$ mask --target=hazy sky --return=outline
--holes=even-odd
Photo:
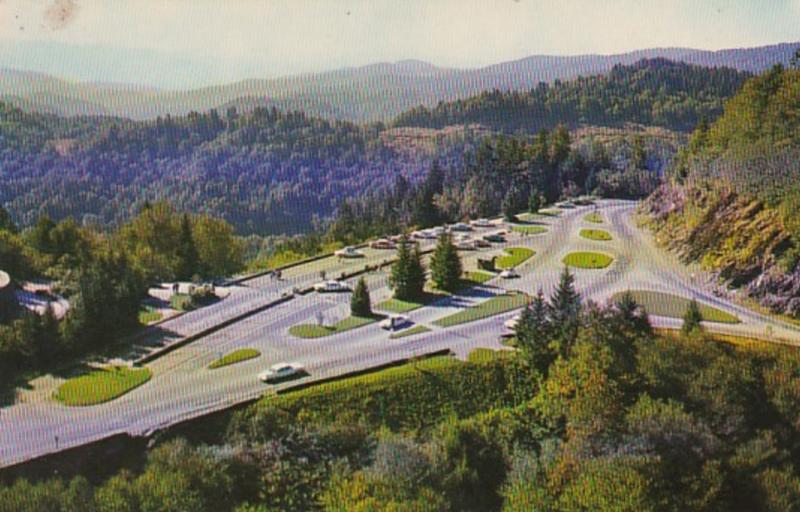
[[[416,58],[444,67],[475,67],[537,54],[613,53],[656,46],[679,46],[712,49],[749,46],[800,40],[800,0],[379,0],[0,0],[0,66],[39,70],[84,80],[123,81],[169,85],[190,82],[194,85],[229,81],[251,77],[266,77]]]

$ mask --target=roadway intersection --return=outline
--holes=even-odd
[[[411,320],[432,329],[428,332],[392,340],[376,323],[342,333],[315,339],[299,339],[289,334],[289,328],[299,323],[314,323],[320,311],[329,324],[349,314],[349,294],[305,294],[245,318],[146,364],[154,375],[148,383],[109,403],[86,407],[67,407],[50,398],[58,379],[33,382],[33,390],[21,390],[16,403],[0,408],[0,467],[121,433],[140,435],[247,400],[301,381],[274,386],[262,384],[256,377],[260,371],[279,361],[299,361],[309,370],[305,380],[323,379],[447,348],[463,358],[475,347],[502,348],[499,338],[504,331],[503,322],[516,313],[510,312],[444,329],[431,322],[512,289],[534,294],[540,287],[547,295],[557,283],[566,253],[582,250],[601,252],[614,256],[614,262],[603,270],[574,270],[577,287],[586,298],[601,302],[626,289],[646,289],[690,297],[739,316],[740,324],[707,324],[707,329],[722,333],[764,337],[766,333],[783,342],[800,342],[800,331],[794,325],[760,314],[719,297],[694,282],[691,271],[654,245],[649,233],[638,228],[633,217],[637,203],[625,201],[600,201],[596,208],[606,221],[600,225],[585,222],[584,217],[595,210],[593,206],[564,209],[558,217],[536,217],[547,232],[537,235],[510,234],[506,243],[479,251],[463,252],[467,269],[474,268],[475,258],[497,253],[504,247],[531,247],[537,253],[518,268],[523,277],[511,280],[494,279],[453,298],[447,298],[409,313]],[[366,257],[355,260],[324,259],[285,270],[281,281],[263,275],[232,288],[230,296],[216,304],[168,321],[146,343],[153,347],[200,331],[318,281],[323,270],[329,278],[390,260],[394,251],[365,249]],[[212,371],[206,367],[224,353],[247,346],[260,350],[260,357]],[[390,296],[386,270],[366,274],[374,305]],[[604,242],[586,240],[577,235],[582,227],[608,230],[614,239]],[[681,320],[652,317],[655,326],[677,327]],[[478,231],[482,234],[497,231],[501,226]],[[426,242],[422,248],[431,248],[434,242]]]

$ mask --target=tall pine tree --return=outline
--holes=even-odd
[[[574,285],[574,275],[565,267],[561,273],[559,282],[550,300],[549,307],[550,317],[553,325],[555,337],[559,346],[560,356],[567,358],[577,337],[580,318],[581,298]]]
[[[389,281],[394,293],[394,297],[400,300],[415,300],[422,297],[425,283],[425,271],[418,245],[411,243],[405,235],[398,245],[397,254],[397,259],[392,266]]]
[[[695,299],[693,299],[688,305],[683,317],[683,322],[681,330],[683,334],[690,334],[696,331],[702,331],[701,321],[703,320],[698,303]]]
[[[461,259],[456,248],[453,244],[451,235],[447,234],[442,234],[439,239],[431,260],[431,276],[436,287],[442,290],[453,292],[459,288],[463,269]]]
[[[519,349],[530,365],[538,370],[542,375],[546,375],[551,363],[555,360],[556,352],[552,342],[553,329],[548,314],[548,307],[540,288],[531,304],[523,310],[516,328],[516,336]]]
[[[194,239],[191,225],[188,214],[184,214],[181,219],[180,229],[178,243],[176,250],[177,261],[176,276],[179,280],[189,280],[194,275],[199,273],[198,265],[199,261],[198,253]]]
[[[351,315],[361,317],[369,317],[372,315],[370,294],[364,277],[362,276],[358,281],[351,297]]]

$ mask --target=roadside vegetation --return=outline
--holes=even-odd
[[[548,230],[542,226],[532,225],[512,225],[511,230],[517,232],[522,233],[526,235],[535,235],[544,233]]]
[[[602,253],[592,252],[574,252],[564,256],[563,263],[567,266],[584,269],[602,269],[607,267],[613,262],[613,258],[610,256]]]
[[[115,399],[144,384],[151,378],[151,371],[145,368],[135,369],[117,366],[98,369],[93,369],[87,374],[72,378],[61,384],[53,397],[67,406],[86,406],[99,404]]]
[[[397,339],[418,334],[421,334],[426,332],[430,332],[430,328],[423,325],[415,325],[415,326],[399,331],[395,332],[390,335],[390,339]]]
[[[241,362],[259,357],[262,354],[258,350],[250,348],[244,348],[235,350],[212,362],[208,367],[210,369],[216,369],[220,368]]]
[[[161,320],[162,316],[160,312],[151,307],[147,306],[141,308],[139,312],[138,318],[140,324],[145,325]]]
[[[303,338],[317,338],[329,336],[337,334],[361,327],[375,322],[385,317],[376,314],[367,317],[351,316],[345,318],[331,325],[324,324],[300,324],[293,326],[288,330],[290,334],[296,337]]]

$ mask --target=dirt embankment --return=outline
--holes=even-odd
[[[800,317],[800,268],[789,263],[788,252],[792,250],[795,243],[785,226],[780,212],[758,200],[742,196],[719,186],[698,184],[687,186],[663,185],[644,203],[643,208],[649,219],[648,224],[660,244],[676,252],[684,262],[699,263],[705,269],[715,274],[723,282],[741,289],[749,296],[773,311]]]

